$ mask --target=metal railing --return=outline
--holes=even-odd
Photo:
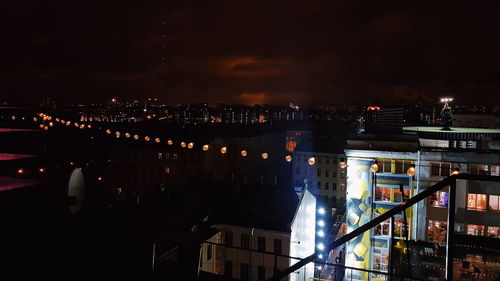
[[[375,218],[358,228],[348,233],[344,236],[336,240],[328,246],[328,250],[332,250],[344,244],[385,221],[390,219],[393,225],[393,217],[398,214],[442,189],[449,186],[449,194],[447,230],[446,251],[445,279],[449,281],[453,280],[453,262],[454,252],[453,248],[454,238],[455,212],[456,188],[456,180],[470,180],[500,182],[500,177],[495,176],[464,174],[459,174],[450,176],[443,180],[426,189]],[[295,264],[285,269],[267,280],[268,281],[277,281],[290,274],[296,271],[305,265],[311,262],[315,262],[318,258],[317,254],[315,253],[301,260]],[[388,276],[394,276],[391,266]],[[391,241],[391,253],[394,246]],[[411,279],[416,281],[416,278]]]

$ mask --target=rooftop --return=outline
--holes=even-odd
[[[409,127],[403,127],[403,131],[424,132],[455,133],[481,133],[492,134],[500,133],[500,129],[477,128],[456,127],[452,127],[451,130],[442,130],[442,127],[420,126],[413,126]]]

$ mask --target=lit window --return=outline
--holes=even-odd
[[[490,171],[490,175],[495,176],[500,176],[500,166],[492,165]]]
[[[487,195],[485,194],[470,194],[472,193],[468,194],[467,207],[468,210],[486,210],[487,206]]]
[[[390,220],[388,219],[374,227],[374,236],[389,236],[390,234]],[[380,215],[375,215],[375,218],[379,216]]]
[[[500,227],[496,227],[488,226],[488,229],[487,236],[491,238],[500,238]]]
[[[479,225],[467,225],[467,235],[478,236],[484,236],[484,228],[486,227]]]
[[[427,233],[428,237],[428,242],[442,242],[446,241],[446,235],[447,223],[443,221],[437,221],[429,220],[428,223]]]
[[[439,191],[430,196],[430,204],[435,207],[447,207],[448,205],[448,192]]]
[[[496,195],[490,195],[489,198],[489,209],[492,210],[496,211],[500,210],[500,196]]]
[[[158,153],[158,159],[161,160],[162,158],[162,153]]]
[[[397,188],[395,188],[394,191],[394,201],[392,202],[403,202],[403,199],[401,191]],[[404,189],[404,198],[407,199],[409,198],[410,194],[410,190],[408,189]]]
[[[390,201],[391,188],[387,187],[376,187],[375,190],[375,201]]]
[[[165,167],[165,174],[170,174],[170,167]]]

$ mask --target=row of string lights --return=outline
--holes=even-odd
[[[73,126],[80,129],[93,129],[92,124],[81,124],[77,122],[74,122],[51,116],[40,112],[33,120],[35,122],[40,122],[39,127],[43,130],[49,130],[49,128],[55,126],[55,124],[59,124],[67,126]],[[138,134],[132,134],[126,131],[123,135],[121,131],[113,131],[110,129],[106,129],[105,132],[108,135],[113,135],[119,138],[123,136],[126,138],[130,138],[136,140],[140,140],[141,138]],[[193,149],[195,145],[193,142],[180,141],[180,147],[182,148]],[[406,171],[407,175],[413,177],[416,173],[416,167],[413,163]],[[146,142],[154,141],[156,143],[161,143],[161,139],[157,137],[153,138],[146,135],[142,139]],[[378,161],[374,160],[370,167],[370,171],[374,173],[378,173]],[[316,158],[312,156],[307,159],[307,163],[313,167],[316,163]],[[228,146],[221,146],[219,150],[221,155],[223,155],[229,152]],[[343,157],[339,163],[340,168],[346,168],[348,165]],[[262,152],[260,157],[264,160],[268,159],[270,156],[268,152]],[[246,149],[241,149],[240,153],[242,157],[247,157],[249,153]],[[451,175],[458,175],[460,172],[460,168],[453,168]],[[283,158],[287,162],[292,162],[292,155],[288,154]],[[207,151],[211,148],[209,144],[205,144],[201,146],[203,151]],[[170,146],[174,145],[173,139],[169,139],[165,142]],[[11,119],[16,121],[17,117],[13,115]],[[421,167],[426,165],[417,165]]]
[[[48,130],[57,124],[68,126],[73,126],[80,129],[93,129],[92,124],[80,124],[80,123],[62,119],[57,117],[53,117],[49,115],[42,113],[38,113],[37,117],[32,118],[34,122],[40,122],[39,127],[43,130]],[[110,129],[105,129],[105,134],[112,136],[113,134],[117,138],[124,137],[128,139],[141,140],[140,136],[138,134],[134,134],[127,132],[123,133],[119,131],[113,131]],[[142,136],[142,140],[146,142],[150,142],[152,141],[157,144],[161,143],[161,139],[158,137],[151,137],[147,135],[143,137]],[[181,141],[179,145],[182,148],[192,149],[196,146],[194,142]],[[229,152],[228,146],[221,146],[219,150],[221,155],[223,155]],[[270,156],[269,152],[262,151],[260,157],[264,160],[268,159]],[[247,149],[241,149],[239,154],[243,157],[247,157],[249,153]],[[309,165],[313,165],[317,162],[314,157],[310,157],[308,160]],[[292,162],[292,155],[288,154],[283,158],[287,162]],[[211,148],[209,144],[205,144],[201,146],[203,151],[207,151]],[[169,139],[165,142],[170,146],[174,146],[174,141],[171,139]],[[13,115],[13,121],[15,118]]]

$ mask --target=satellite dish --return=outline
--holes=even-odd
[[[70,212],[74,215],[78,213],[80,210],[84,201],[85,195],[85,182],[83,173],[81,168],[76,168],[72,171],[68,185],[68,193],[67,198]]]

